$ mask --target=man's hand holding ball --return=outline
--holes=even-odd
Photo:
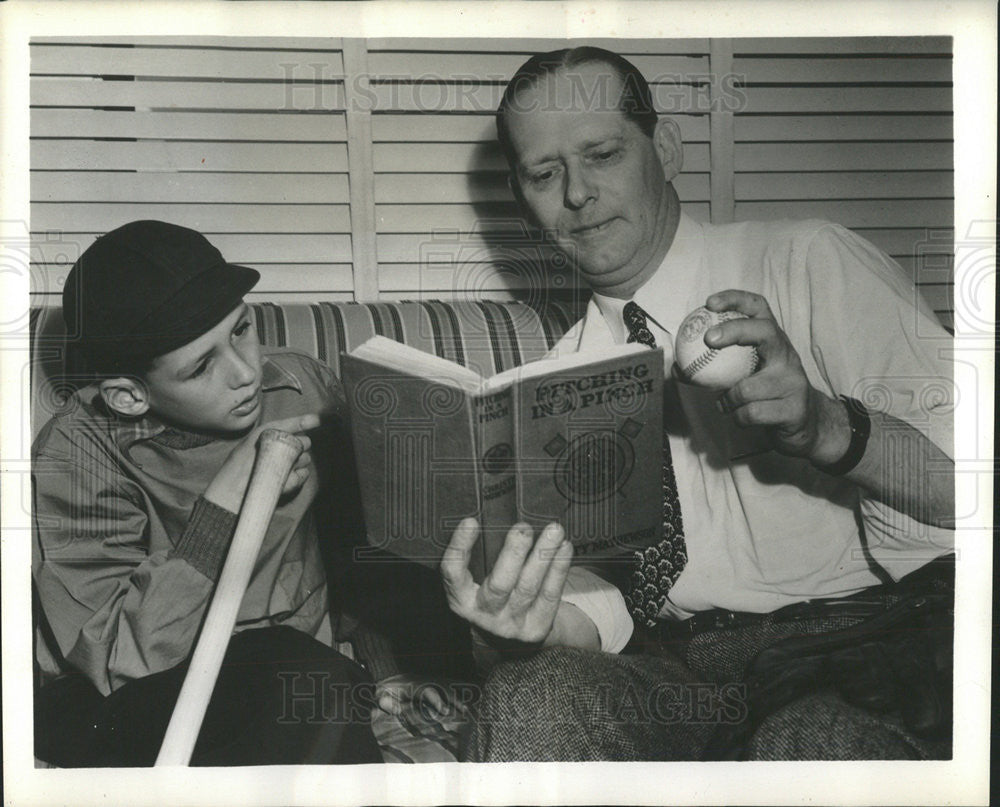
[[[729,290],[710,295],[705,306],[691,313],[679,328],[675,343],[675,358],[682,377],[690,383],[725,390],[719,399],[719,406],[741,426],[761,426],[766,429],[773,448],[783,454],[806,458],[817,463],[833,462],[844,454],[849,440],[843,407],[838,402],[815,389],[808,380],[798,354],[776,321],[767,302],[762,296],[741,290]]]
[[[674,351],[675,359],[682,378],[689,383],[715,389],[726,390],[754,372],[759,364],[759,358],[755,346],[735,344],[720,348],[708,346],[704,338],[709,329],[732,319],[746,318],[743,314],[733,311],[715,312],[703,306],[689,313],[682,322],[675,340]]]

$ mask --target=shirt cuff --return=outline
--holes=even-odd
[[[627,608],[624,598],[618,588],[585,568],[574,566],[568,572],[561,600],[577,607],[594,622],[601,640],[601,650],[610,653],[619,653],[627,644],[634,630],[634,624]]]
[[[185,560],[193,567],[211,580],[216,581],[236,527],[237,515],[199,496],[184,531],[177,543],[169,555]]]

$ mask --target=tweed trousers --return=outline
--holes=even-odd
[[[676,640],[655,632],[636,637],[622,656],[571,648],[549,648],[530,657],[501,663],[489,674],[462,756],[469,761],[648,761],[705,759],[711,741],[754,716],[746,680],[760,651],[786,639],[828,635],[862,624],[866,618],[859,608],[841,608],[818,613],[805,609],[799,616],[764,615],[749,624],[704,631]],[[835,759],[946,759],[951,754],[950,719],[947,732],[932,736],[916,736],[894,710],[864,708],[821,679],[755,724],[738,756],[724,758],[806,760]],[[884,609],[900,598],[893,590],[876,595]]]

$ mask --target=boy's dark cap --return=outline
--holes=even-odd
[[[128,223],[98,238],[80,257],[69,272],[63,291],[63,313],[69,335],[97,369],[113,369],[120,365],[149,360],[183,346],[211,329],[239,304],[246,293],[258,282],[260,274],[252,268],[227,263],[220,252],[198,231],[161,221],[146,220]]]

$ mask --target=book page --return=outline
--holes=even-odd
[[[453,362],[385,337],[377,335],[369,339],[350,354],[409,375],[423,377],[476,394],[482,386],[482,378],[475,372]]]
[[[516,381],[541,376],[585,366],[616,357],[622,357],[650,349],[646,346],[636,343],[630,343],[564,355],[557,358],[543,359],[509,369],[491,377],[484,382],[482,389],[487,392],[500,389]]]

